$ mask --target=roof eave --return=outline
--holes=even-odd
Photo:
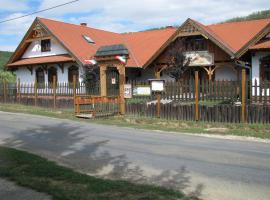
[[[24,42],[31,32],[33,28],[36,24],[38,20],[38,18],[35,18],[35,19],[32,24],[28,30],[25,34],[23,38],[17,47],[12,55],[9,59],[5,66],[6,67],[8,67],[8,63],[9,64],[13,62],[15,57],[18,53],[18,51],[22,46],[24,43]]]

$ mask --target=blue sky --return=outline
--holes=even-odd
[[[116,32],[124,32],[137,31],[155,27],[171,25],[179,25],[189,17],[206,24],[210,24],[220,22],[232,17],[246,15],[255,11],[269,9],[270,5],[269,0],[81,0],[75,3],[49,11],[10,22],[0,24],[0,50],[4,50],[13,51],[16,47],[31,24],[36,16],[54,19],[77,24],[81,22],[87,22],[89,26]],[[71,0],[0,0],[0,21],[19,16],[67,2]]]

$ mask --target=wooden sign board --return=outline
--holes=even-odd
[[[136,96],[150,96],[151,94],[151,87],[149,86],[137,86],[133,88],[133,95]]]
[[[184,54],[186,58],[186,59],[190,59],[189,67],[190,66],[206,66],[213,65],[214,63],[214,57],[213,53],[209,53],[208,51],[195,51],[193,52],[185,52]]]
[[[151,81],[151,88],[152,92],[163,92],[165,90],[165,86],[163,85],[165,85],[165,81],[164,80],[156,79],[156,80],[154,79],[149,81]]]

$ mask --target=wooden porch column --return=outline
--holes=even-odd
[[[125,100],[124,95],[125,91],[124,87],[125,83],[125,65],[123,64],[121,64],[117,66],[117,69],[119,73],[119,88],[120,104],[120,114],[123,115],[125,114]]]
[[[242,102],[241,115],[241,119],[242,123],[245,123],[246,121],[246,69],[243,68],[242,71],[242,100],[241,104]]]
[[[100,64],[100,95],[103,96],[107,96],[107,89],[106,76],[106,72],[107,68],[106,65],[102,64]]]

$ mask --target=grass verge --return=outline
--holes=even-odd
[[[46,193],[52,196],[56,200],[87,200],[91,199],[100,200],[120,200],[124,199],[135,200],[151,199],[156,200],[170,200],[183,199],[190,200],[198,198],[193,197],[186,197],[183,193],[165,188],[155,186],[134,184],[124,181],[107,180],[85,175],[74,171],[68,168],[56,165],[55,163],[35,155],[26,152],[4,147],[0,147],[0,177],[8,179],[22,186],[30,188],[40,192]]]
[[[10,112],[15,112],[32,114],[71,120],[81,121],[100,124],[115,125],[123,127],[129,127],[141,129],[181,132],[193,133],[210,134],[227,135],[244,136],[260,138],[265,139],[270,139],[270,124],[261,124],[225,123],[217,123],[197,122],[187,121],[165,120],[153,118],[148,118],[127,116],[123,117],[119,116],[107,118],[98,119],[90,120],[79,119],[75,117],[72,110],[62,110],[60,111],[36,107],[19,105],[15,104],[0,104],[0,110]]]

